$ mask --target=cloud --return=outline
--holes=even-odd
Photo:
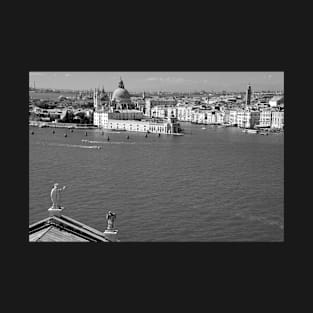
[[[32,76],[42,76],[47,75],[45,73],[37,72],[30,72],[29,75]]]
[[[179,77],[167,77],[165,80],[165,81],[177,83],[184,82],[188,81],[187,80],[183,78]]]
[[[160,80],[160,78],[152,77],[150,77],[145,80],[150,81],[156,81]]]
[[[150,77],[145,80],[152,81],[158,81],[162,82],[177,83],[187,82],[190,80],[183,79],[185,78],[177,77]]]

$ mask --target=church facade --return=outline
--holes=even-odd
[[[94,98],[94,125],[104,129],[120,130],[152,133],[173,134],[177,134],[181,133],[181,129],[176,117],[172,115],[165,119],[155,118],[147,118],[142,110],[138,110],[135,103],[132,103],[129,92],[125,89],[123,81],[120,80],[118,87],[113,93],[111,99],[109,97],[95,91]]]

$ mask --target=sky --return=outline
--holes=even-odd
[[[271,90],[275,91],[284,89],[284,72],[29,72],[29,85],[33,87],[35,82],[36,88],[69,89],[91,89],[99,87],[103,88],[107,91],[112,91],[117,88],[121,76],[125,87],[129,92],[156,91],[173,91],[184,92],[205,90],[206,91],[245,91],[249,82],[254,91]]]

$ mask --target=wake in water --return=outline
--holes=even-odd
[[[71,144],[54,143],[48,143],[47,145],[51,146],[55,146],[72,147],[80,148],[95,149],[101,149],[101,147],[99,146],[94,145],[94,146],[77,145]]]
[[[82,142],[88,143],[92,143],[107,144],[136,144],[135,142],[131,142],[115,141],[114,142],[108,141],[94,141],[83,139],[82,138]]]
[[[269,225],[279,227],[280,229],[284,229],[284,226],[282,222],[280,221],[269,220],[268,218],[256,216],[257,215],[242,213],[235,213],[235,216],[240,217],[244,219],[246,219],[250,221],[255,221],[260,222],[266,225]]]
[[[80,141],[87,143],[91,143],[106,144],[117,144],[134,145],[134,144],[141,145],[153,145],[157,143],[158,142],[154,140],[151,142],[135,142],[117,141],[95,141],[84,139],[83,139]]]

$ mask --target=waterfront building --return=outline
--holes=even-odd
[[[231,109],[229,112],[229,122],[230,124],[235,126],[236,124],[237,126],[237,115],[238,109]]]
[[[165,118],[167,113],[165,106],[156,106],[151,109],[151,117],[156,118]]]
[[[270,127],[271,125],[271,117],[272,113],[270,109],[264,109],[260,111],[260,114],[259,127]]]
[[[177,107],[177,117],[179,121],[191,122],[192,118],[193,106],[191,105],[178,104]]]
[[[228,124],[230,124],[230,110],[228,109],[224,109],[223,112],[224,113],[223,118],[223,123]]]
[[[214,111],[215,119],[215,124],[223,124],[224,120],[224,114],[225,116],[224,112],[217,110]]]
[[[209,110],[211,111],[207,111],[206,114],[205,118],[206,122],[204,123],[209,124],[222,124],[223,122],[223,113],[219,111],[213,110]]]
[[[132,110],[121,110],[107,113],[108,119],[121,120],[139,120],[143,119],[143,112],[134,109]]]
[[[94,124],[101,128],[116,130],[128,131],[145,132],[157,133],[170,134],[176,134],[181,132],[180,126],[175,117],[169,117],[166,119],[160,119],[156,118],[148,119],[143,119],[143,113],[139,111],[135,112],[130,112],[126,114],[139,114],[131,119],[125,119],[121,117],[124,112],[119,113],[103,112],[102,113],[98,112],[94,119]]]
[[[195,109],[192,113],[191,122],[199,124],[222,124],[224,119],[224,113],[220,111],[216,110],[199,109]]]
[[[246,127],[246,111],[241,109],[237,111],[236,123],[238,127]]]
[[[156,106],[151,109],[151,117],[156,118],[166,118],[169,116],[177,117],[177,108],[172,106],[168,106],[160,105],[161,106]]]
[[[243,128],[253,128],[257,125],[259,124],[260,117],[260,113],[259,111],[245,110],[238,110],[237,113],[237,126]]]
[[[191,122],[194,123],[201,124],[205,124],[206,122],[207,116],[207,112],[204,110],[197,109],[193,111],[191,115]]]
[[[216,124],[216,119],[215,112],[210,110],[208,110],[205,112],[204,121],[205,119],[205,124]]]
[[[176,106],[169,106],[171,107],[166,107],[166,113],[165,117],[169,117],[168,116],[177,118],[177,110]]]
[[[272,111],[271,126],[271,128],[279,129],[283,129],[284,127],[284,111]]]
[[[155,98],[146,98],[145,96],[145,115],[151,117],[152,115],[152,108],[157,107],[155,106],[166,107],[174,107],[177,105],[177,101],[176,99],[162,98],[159,97]]]

